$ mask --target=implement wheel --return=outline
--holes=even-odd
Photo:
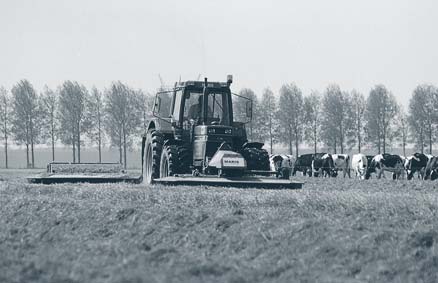
[[[143,171],[142,173],[143,177],[143,181],[148,185],[153,183],[154,179],[159,178],[160,170],[160,159],[163,146],[163,138],[162,134],[158,132],[154,129],[150,129],[147,133],[146,138],[144,153],[143,162]]]

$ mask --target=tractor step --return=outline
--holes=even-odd
[[[268,178],[248,177],[228,177],[230,178],[208,176],[208,177],[179,176],[177,177],[166,177],[154,180],[155,183],[166,185],[172,185],[179,186],[177,185],[198,186],[218,186],[231,187],[254,188],[277,189],[301,189],[304,183],[300,182],[288,180]]]

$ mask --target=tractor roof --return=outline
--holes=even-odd
[[[187,81],[183,82],[180,82],[175,85],[178,87],[186,87],[203,88],[204,86],[204,81]],[[207,87],[212,88],[227,88],[230,86],[226,83],[228,82],[207,82]]]

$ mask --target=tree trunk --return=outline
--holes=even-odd
[[[8,144],[7,135],[5,135],[5,166],[7,170],[8,168]]]
[[[4,136],[5,144],[4,142],[5,152],[5,166],[7,170],[8,168],[8,138],[7,125],[7,121],[5,116],[4,129]]]
[[[101,154],[101,124],[100,117],[100,113],[99,111],[98,124],[98,145],[99,159],[99,163],[103,162],[102,161]]]
[[[78,123],[77,128],[77,147],[78,151],[77,149],[78,155],[78,163],[81,163],[80,147],[80,123]]]
[[[272,130],[272,121],[270,116],[269,119],[269,129],[270,145],[270,153],[273,154],[273,145]]]
[[[343,130],[342,124],[341,122],[340,129],[340,144],[341,154],[345,153],[342,151],[344,151],[343,146],[344,141]]]
[[[429,154],[433,155],[432,154],[432,126],[433,125],[429,124]]]
[[[76,156],[75,141],[76,143],[75,138],[75,137],[73,134],[72,141],[72,147],[73,159],[73,163],[76,163]]]
[[[318,153],[317,152],[317,133],[316,122],[313,129],[314,146],[314,154]]]
[[[289,129],[289,154],[292,155],[293,153],[292,146],[293,148],[292,143],[292,132],[290,128]]]
[[[29,168],[30,167],[29,154],[29,129],[27,124],[26,127],[26,154],[27,166],[25,167]]]
[[[122,164],[123,164],[122,153],[122,139],[120,136],[119,149],[119,163]]]
[[[26,142],[26,156],[27,164],[26,168],[29,168],[30,167],[29,156],[29,144],[30,143]]]
[[[359,118],[360,114],[359,115],[360,111],[358,108],[357,111],[357,130],[358,146],[358,152],[361,153],[361,135],[360,128],[361,130],[360,116]]]
[[[55,161],[55,144],[54,146],[55,141],[54,124],[53,115],[51,119],[52,120],[51,123],[51,137],[52,153],[52,161]]]
[[[334,142],[334,154],[338,153],[337,152],[337,141],[335,137]]]
[[[128,168],[127,167],[127,152],[126,135],[126,131],[124,127],[123,132],[123,142],[124,158],[124,169]]]
[[[32,169],[35,168],[34,157],[34,145],[33,136],[31,139],[31,157],[32,165]]]
[[[382,153],[381,152],[381,146],[380,133],[378,135],[378,154]]]
[[[406,156],[406,146],[405,137],[403,137],[403,156],[407,157]]]
[[[299,143],[297,135],[296,134],[295,143],[295,152],[296,158],[298,158],[299,150]]]

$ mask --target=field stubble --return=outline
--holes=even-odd
[[[171,187],[118,184],[98,185],[72,184],[43,186],[24,183],[24,171],[1,171],[3,180],[0,185],[0,282],[184,282],[257,282],[266,281],[289,282],[438,282],[438,232],[436,228],[438,201],[438,183],[417,181],[333,179],[302,179],[307,182],[302,190],[272,190],[201,187]]]

